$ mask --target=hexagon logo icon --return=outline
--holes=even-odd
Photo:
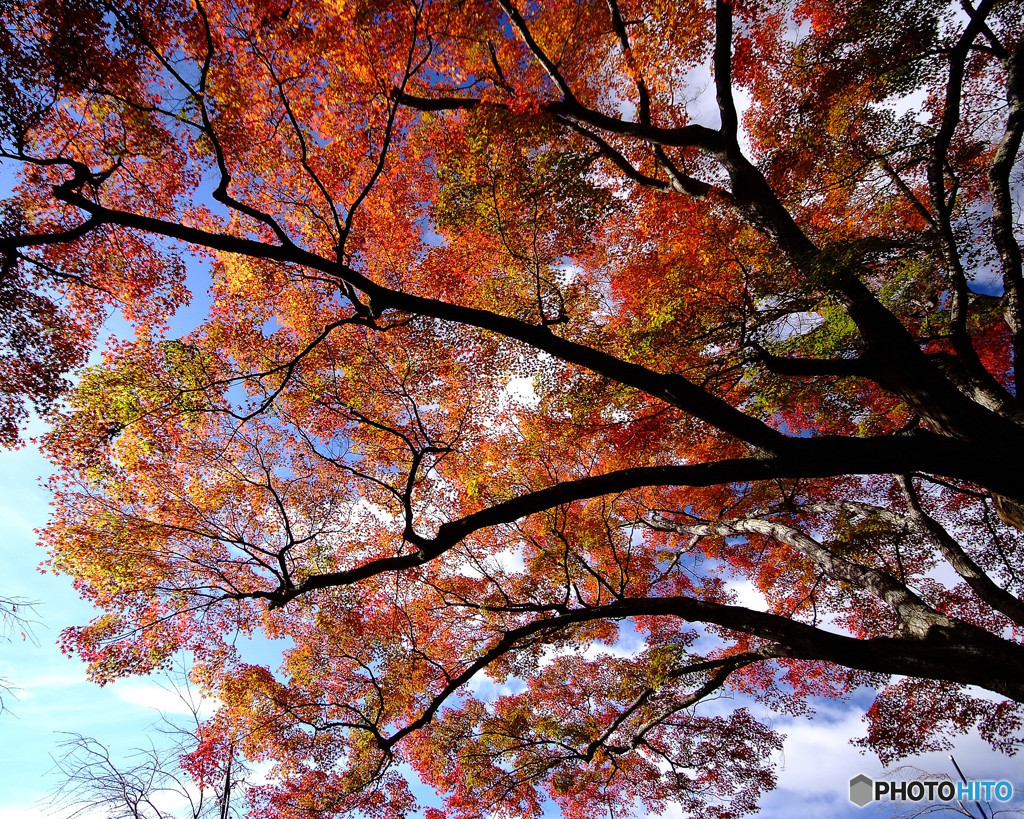
[[[850,787],[849,796],[850,801],[859,807],[864,807],[873,800],[873,782],[867,775],[860,774],[850,780],[849,787]]]

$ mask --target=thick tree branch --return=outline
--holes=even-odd
[[[754,345],[753,360],[763,364],[773,374],[809,377],[821,376],[870,378],[873,370],[871,361],[868,355],[845,359],[823,359],[807,357],[800,358],[776,356],[758,345]]]
[[[574,120],[567,118],[559,118],[560,122],[596,145],[598,149],[598,155],[604,157],[614,164],[627,178],[639,185],[664,192],[670,190],[673,186],[669,183],[642,173],[617,150],[599,135]]]
[[[659,598],[625,598],[602,606],[576,610],[538,620],[507,633],[476,662],[484,667],[513,644],[529,635],[596,620],[646,616],[665,616],[713,625],[766,640],[773,644],[769,654],[782,658],[832,662],[850,668],[886,674],[903,674],[949,680],[965,684],[977,684],[1018,701],[1024,701],[1024,648],[966,624],[956,623],[948,628],[937,625],[920,638],[886,637],[859,639],[831,632],[777,615],[688,597],[674,596]],[[457,678],[460,685],[472,677],[468,670]]]
[[[761,421],[746,415],[725,401],[678,375],[657,373],[598,350],[554,335],[549,329],[481,309],[467,307],[386,288],[373,282],[349,266],[330,260],[291,244],[271,245],[256,240],[208,231],[139,214],[109,209],[87,198],[78,189],[90,173],[83,167],[73,178],[55,187],[56,197],[89,213],[91,225],[119,225],[179,240],[202,247],[301,266],[328,274],[368,294],[376,314],[392,309],[489,330],[521,342],[650,394],[756,447],[775,452],[784,444],[785,437]]]
[[[923,639],[935,628],[949,629],[955,626],[954,621],[928,605],[902,583],[887,573],[849,560],[834,553],[803,532],[793,527],[762,519],[744,519],[705,523],[681,523],[658,516],[647,523],[651,528],[677,532],[685,535],[734,537],[753,534],[765,536],[793,547],[810,559],[821,571],[834,580],[850,584],[885,602],[896,614],[900,629],[912,636]]]
[[[988,172],[992,204],[992,226],[993,240],[1000,258],[1005,297],[1004,316],[1011,330],[1017,399],[1022,399],[1021,389],[1024,385],[1024,275],[1020,245],[1014,231],[1013,200],[1010,185],[1010,176],[1024,136],[1024,40],[1020,40],[1012,55],[1006,60],[1008,117],[1002,138]]]
[[[927,472],[938,472],[956,462],[975,481],[980,474],[991,474],[991,466],[973,448],[941,436],[919,434],[892,438],[852,439],[836,438],[792,439],[784,456],[738,459],[688,465],[633,468],[561,483],[511,499],[441,525],[433,539],[410,533],[405,538],[418,550],[409,554],[377,559],[340,572],[310,575],[294,590],[252,590],[236,596],[265,599],[275,606],[282,606],[299,595],[319,589],[350,585],[382,574],[410,569],[434,560],[477,531],[511,522],[567,503],[645,487],[666,486],[703,486],[774,479],[818,477],[851,474],[900,474],[908,466]],[[1024,494],[1024,477],[1018,475],[998,484]]]
[[[696,124],[667,128],[619,119],[587,107],[575,100],[558,100],[542,103],[540,107],[543,112],[557,116],[567,117],[589,126],[616,135],[656,145],[671,147],[699,147],[712,152],[718,151],[721,147],[721,139],[718,131]],[[497,105],[474,98],[460,97],[422,97],[395,90],[392,95],[400,104],[422,111],[433,111],[471,109],[479,105]]]
[[[926,513],[910,478],[903,475],[901,482],[909,506],[911,520],[921,529],[926,532],[939,549],[945,559],[970,587],[980,599],[1018,624],[1024,627],[1024,603],[994,582],[964,550],[958,541],[936,520]]]
[[[575,97],[570,87],[556,65],[536,41],[532,35],[528,25],[516,7],[508,0],[498,0],[500,6],[510,20],[513,27],[529,50],[542,66],[549,77],[561,93],[566,101],[574,101]]]
[[[732,89],[732,37],[733,31],[732,6],[730,0],[715,0],[715,43],[713,60],[716,97],[721,119],[721,132],[729,149],[739,152],[738,137],[738,116]]]
[[[643,73],[635,58],[617,0],[606,0],[611,18],[612,26],[618,40],[622,55],[637,90],[639,104],[638,109],[640,121],[646,125],[651,125],[651,99]]]
[[[935,233],[945,270],[950,293],[949,309],[952,345],[968,376],[978,388],[992,395],[995,401],[1006,401],[1008,397],[1005,390],[985,368],[974,346],[968,327],[970,292],[952,224],[953,204],[947,192],[946,178],[949,150],[955,131],[961,120],[961,103],[966,66],[972,44],[983,29],[985,18],[995,5],[994,0],[985,0],[971,16],[969,23],[948,56],[949,68],[943,112],[940,127],[932,142],[927,168],[931,205],[934,216]]]

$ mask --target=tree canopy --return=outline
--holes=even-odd
[[[56,507],[43,538],[52,560],[104,613],[62,637],[101,682],[162,667],[183,649],[195,657],[194,677],[223,702],[186,764],[197,780],[211,777],[231,752],[274,763],[270,782],[248,796],[263,817],[405,816],[414,805],[402,762],[443,795],[446,817],[537,816],[552,799],[567,817],[626,816],[675,804],[694,816],[741,815],[774,783],[772,757],[782,738],[750,708],[707,704],[725,690],[780,713],[800,713],[808,698],[876,688],[865,742],[888,761],[974,730],[1007,753],[1019,747],[1024,719],[1024,416],[1017,363],[1024,350],[1019,153],[1024,125],[1024,6],[1018,1],[914,2],[382,0],[25,0],[3,6],[0,77],[2,159],[21,170],[0,227],[4,437],[14,441],[24,398],[49,413]],[[112,305],[135,325],[68,389],[61,374],[79,364]],[[189,301],[185,270],[207,277],[210,309],[192,331],[175,338],[167,316]],[[236,647],[246,633],[281,640],[281,667],[254,665]]]

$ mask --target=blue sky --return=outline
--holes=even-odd
[[[148,701],[145,685],[127,682],[101,689],[87,681],[83,663],[63,656],[55,644],[62,627],[91,618],[92,608],[76,596],[68,579],[38,572],[43,555],[35,544],[34,528],[45,523],[49,499],[37,480],[47,466],[33,446],[17,451],[0,454],[0,542],[2,550],[1,593],[39,601],[34,629],[36,643],[17,640],[0,645],[0,673],[14,689],[4,696],[5,711],[0,717],[0,817],[7,819],[43,815],[37,802],[46,794],[46,776],[63,731],[103,736],[115,744],[136,738],[153,719],[148,709],[134,704]]]

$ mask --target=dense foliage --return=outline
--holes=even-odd
[[[413,804],[403,762],[445,797],[445,816],[537,816],[549,798],[569,817],[623,816],[671,805],[698,816],[746,813],[773,783],[772,758],[782,739],[757,713],[800,712],[807,698],[876,687],[867,742],[889,761],[971,729],[1010,753],[1021,742],[1024,694],[1023,412],[1016,364],[1024,351],[1018,155],[1024,130],[1024,6],[1019,2],[856,2],[557,0],[267,0],[21,0],[3,6],[1,156],[21,173],[0,231],[4,438],[14,440],[22,398],[50,412],[57,505],[44,539],[53,560],[105,613],[64,636],[100,681],[159,668],[184,649],[195,657],[194,678],[223,701],[186,766],[199,781],[213,782],[232,753],[274,762],[271,782],[248,795],[260,816],[405,815]],[[52,404],[112,305],[134,322],[135,337],[113,342],[56,409]],[[168,315],[188,301],[185,270],[207,278],[209,311],[189,333],[171,332]],[[255,664],[236,648],[246,634],[263,634],[284,647],[281,666]],[[725,689],[749,708],[710,703]]]

